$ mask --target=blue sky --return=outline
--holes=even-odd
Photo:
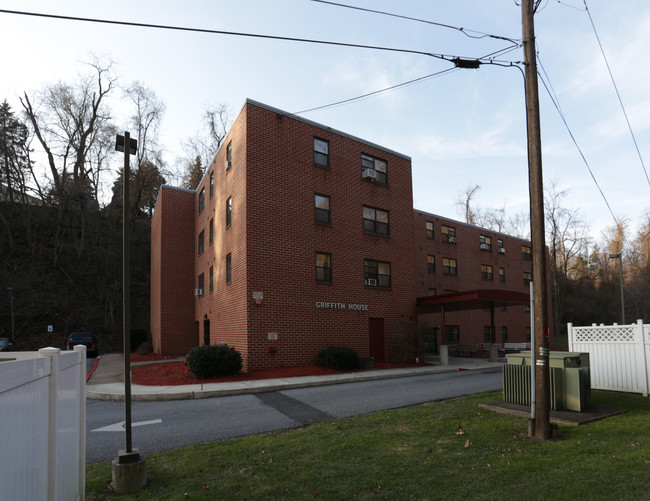
[[[139,79],[167,104],[162,137],[168,163],[173,163],[182,140],[196,132],[206,105],[226,102],[236,115],[247,97],[293,113],[350,98],[452,68],[451,63],[428,56],[250,38],[91,24],[0,14],[0,42],[3,46],[0,97],[19,110],[18,94],[35,91],[58,80],[74,81],[92,54],[113,58],[122,86]],[[358,102],[307,113],[304,117],[411,156],[413,163],[414,206],[422,210],[462,220],[453,203],[468,185],[481,185],[475,201],[482,207],[504,207],[511,214],[528,210],[528,184],[523,80],[518,69],[484,64],[479,70],[457,70]],[[127,2],[0,0],[0,8],[6,9],[314,39],[400,48],[474,59],[510,46],[509,42],[489,37],[471,38],[457,30],[306,0],[172,1],[166,0]],[[568,124],[616,216],[630,219],[632,232],[650,205],[650,189],[582,0],[548,0],[535,19],[539,56]],[[650,47],[650,3],[645,0],[588,0],[588,5],[644,160],[650,165],[650,67],[645,63]],[[601,230],[614,223],[610,213],[548,95],[540,81],[544,179],[558,178],[560,188],[570,191],[565,204],[578,209],[591,226],[594,238],[599,241]],[[474,35],[478,32],[521,39],[521,8],[512,0],[404,0],[340,0],[345,4],[385,11],[462,28]],[[521,48],[497,58],[502,61],[522,61]],[[116,92],[113,105],[120,112],[119,96]],[[116,124],[127,121],[117,113]]]

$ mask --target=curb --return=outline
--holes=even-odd
[[[149,387],[142,385],[131,385],[136,391],[131,394],[131,401],[158,401],[181,400],[219,397],[246,394],[255,394],[285,390],[340,384],[419,376],[440,373],[459,372],[458,368],[451,367],[444,369],[437,366],[435,368],[404,372],[372,371],[365,373],[354,373],[353,378],[348,375],[320,376],[304,376],[312,380],[306,380],[291,382],[269,383],[276,380],[254,380],[250,386],[232,388],[210,389],[195,391],[169,391],[168,388],[182,388],[183,386],[150,387],[160,389],[161,391],[146,393],[138,393],[138,390]],[[86,397],[90,399],[108,401],[124,401],[124,390],[120,393],[94,390],[92,385],[86,389]],[[230,384],[228,383],[207,383],[211,384]],[[246,384],[243,382],[235,384]],[[311,379],[316,377],[320,379]]]

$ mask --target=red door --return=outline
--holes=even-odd
[[[369,318],[369,355],[377,362],[384,362],[385,360],[384,324],[384,318]]]

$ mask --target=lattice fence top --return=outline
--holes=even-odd
[[[588,343],[592,342],[613,343],[630,343],[634,342],[634,325],[628,326],[614,326],[600,327],[596,326],[590,327],[577,327],[573,328],[574,339],[574,343]]]

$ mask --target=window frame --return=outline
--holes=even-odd
[[[315,222],[323,224],[331,224],[331,200],[330,196],[315,193],[314,198],[314,205],[315,215],[314,213]],[[318,206],[319,198],[327,201],[327,209],[322,208]],[[326,215],[326,220],[319,218],[319,214]]]
[[[522,257],[524,261],[528,261],[531,262],[533,261],[532,254],[532,249],[530,246],[522,245],[521,249],[522,251]]]
[[[210,266],[209,269],[208,279],[209,285],[209,292],[212,293],[214,289],[214,266]]]
[[[232,283],[232,256],[229,252],[226,256],[226,284],[228,285]]]
[[[443,275],[454,276],[458,276],[458,271],[457,260],[454,258],[443,257]],[[453,267],[452,265],[453,262]]]
[[[501,283],[505,283],[506,281],[506,277],[505,268],[503,267],[499,267],[499,282]]]
[[[317,251],[315,254],[315,270],[316,282],[321,283],[332,283],[332,257],[331,253],[321,252]],[[327,266],[319,266],[319,257],[325,257],[327,261]]]
[[[211,218],[209,222],[209,244],[210,246],[213,245],[214,241],[214,218]]]
[[[460,325],[446,325],[444,335],[445,343],[459,343],[460,339]]]
[[[483,329],[483,335],[484,343],[491,343],[492,341],[492,326],[484,326]]]
[[[225,170],[228,171],[231,169],[232,165],[232,139],[228,144],[226,148],[226,165]]]
[[[435,259],[435,255],[428,254],[427,257],[427,273],[435,273],[435,264],[436,266]]]
[[[369,233],[382,236],[390,236],[390,220],[389,211],[368,206],[364,205],[362,209],[363,225],[363,230],[365,233]],[[380,221],[377,220],[378,213],[385,214],[386,222]],[[373,211],[374,215],[374,219],[370,219],[365,216],[367,215],[366,211]],[[379,225],[385,225],[385,233],[377,231]],[[368,225],[371,225],[372,229],[367,228]]]
[[[428,294],[429,296],[433,296],[437,295],[437,288],[428,288]]]
[[[232,223],[232,196],[230,196],[226,201],[226,209],[225,216],[226,228],[230,227]]]
[[[205,239],[204,230],[201,230],[201,231],[198,236],[198,241],[197,245],[198,249],[198,255],[202,255],[204,253],[205,249]]]
[[[508,327],[506,326],[502,326],[501,329],[501,339],[502,343],[504,343],[508,342]]]
[[[376,281],[376,285],[372,286],[373,287],[388,289],[392,287],[392,276],[391,263],[389,262],[370,259],[364,259],[364,284],[368,285],[367,282],[370,278]],[[387,267],[388,274],[384,273],[380,273],[380,267],[384,267],[385,272]]]
[[[214,170],[211,170],[209,176],[209,195],[211,199],[214,194]]]
[[[198,296],[201,297],[205,294],[205,288],[204,290],[205,282],[205,278],[204,273],[202,273],[198,275],[197,285],[197,289],[200,289],[202,292],[202,294]]]
[[[457,243],[456,242],[456,228],[454,227],[449,226],[445,225],[441,225],[441,229],[442,241],[445,242],[453,244]],[[453,242],[448,239],[452,237],[454,238]]]
[[[493,271],[493,267],[492,265],[482,264],[481,267],[481,276],[483,280],[489,281],[493,281],[494,275]]]
[[[205,186],[203,186],[200,191],[199,193],[198,208],[198,213],[201,214],[205,208]]]
[[[313,155],[314,165],[321,168],[330,169],[330,164],[329,141],[318,137],[314,137],[313,146]],[[319,151],[317,148],[317,143],[320,143],[326,147],[326,152]],[[325,163],[319,162],[318,159],[320,157],[324,157]]]
[[[532,281],[532,274],[533,273],[524,271],[523,273],[523,277],[524,287],[528,287]]]
[[[491,252],[492,250],[492,239],[490,236],[482,235],[483,234],[479,235],[480,245],[480,249],[486,252]],[[487,249],[482,248],[485,245],[487,245]]]
[[[426,221],[425,225],[426,231],[426,238],[432,240],[434,239],[434,222],[432,221]]]
[[[361,171],[363,176],[364,171],[367,169],[373,170],[375,174],[374,182],[384,185],[388,185],[388,163],[387,161],[369,154],[363,153],[361,155]],[[383,164],[383,171],[377,168],[378,164],[381,165]]]

